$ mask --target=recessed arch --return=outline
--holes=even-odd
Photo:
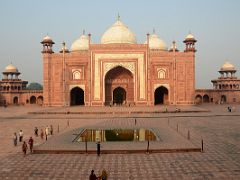
[[[226,103],[227,102],[227,98],[226,95],[222,95],[221,98],[221,103]]]
[[[71,89],[70,94],[71,101],[70,104],[71,106],[76,105],[83,105],[85,104],[84,99],[84,90],[78,87],[75,87]]]
[[[31,96],[30,99],[30,104],[36,104],[36,97],[35,96]]]
[[[205,94],[203,97],[203,103],[209,103],[210,101],[209,95]]]
[[[16,95],[13,99],[13,104],[18,105],[19,103],[19,99]]]
[[[168,101],[168,99],[169,93],[167,88],[163,86],[161,86],[157,88],[156,89],[154,93],[154,105],[167,104],[168,104],[169,99]]]
[[[201,95],[199,93],[197,96],[196,94],[195,101],[196,104],[201,104],[203,100],[201,99],[203,99]]]
[[[121,87],[118,87],[114,89],[113,92],[113,104],[121,105],[125,103],[126,101],[126,91],[125,89]]]
[[[37,104],[39,105],[43,105],[43,96],[38,96],[37,99]]]

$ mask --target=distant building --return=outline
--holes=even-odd
[[[234,66],[228,62],[226,62],[221,68],[219,71],[220,75],[218,78],[211,81],[213,84],[213,89],[196,89],[195,101],[197,104],[202,103],[208,103],[210,102],[218,104],[229,103],[240,103],[240,79],[235,76],[236,70]]]
[[[193,35],[189,34],[184,40],[185,48],[183,52],[179,52],[174,41],[172,46],[169,50],[165,43],[155,32],[147,35],[145,43],[138,43],[135,34],[118,18],[116,22],[103,34],[100,45],[91,43],[91,34],[85,35],[85,32],[71,45],[71,51],[67,50],[64,42],[62,50],[58,53],[54,53],[52,48],[54,44],[53,40],[47,35],[42,41],[43,47],[42,53],[43,57],[43,78],[44,82],[43,86],[44,106],[64,106],[79,105],[90,106],[121,105],[152,106],[162,104],[171,105],[194,104],[195,86],[195,45],[196,41]]]
[[[18,105],[33,104],[37,104],[42,105],[43,101],[42,90],[27,90],[27,86],[28,82],[27,81],[23,81],[17,77],[21,74],[16,67],[11,64],[6,67],[2,73],[3,74],[3,78],[0,82],[0,105],[13,105],[11,104]]]

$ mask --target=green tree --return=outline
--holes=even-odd
[[[40,84],[35,82],[30,83],[27,87],[27,89],[32,90],[42,90],[43,88],[44,87]]]

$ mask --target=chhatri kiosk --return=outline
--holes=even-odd
[[[152,106],[160,104],[176,105],[185,104],[194,104],[195,86],[195,46],[196,40],[192,34],[188,34],[184,40],[185,48],[181,53],[176,47],[176,43],[173,42],[172,47],[168,48],[165,42],[154,32],[146,35],[146,41],[142,43],[138,43],[135,35],[118,17],[117,21],[108,29],[103,33],[100,44],[91,43],[91,34],[85,35],[85,32],[76,40],[73,43],[70,50],[67,49],[65,43],[59,52],[54,52],[53,48],[54,42],[48,35],[42,41],[43,48],[42,52],[43,58],[43,74],[44,88],[43,93],[45,106],[69,106],[74,105],[97,106],[119,105]]]

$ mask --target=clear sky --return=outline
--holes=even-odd
[[[0,0],[0,70],[3,71],[6,66],[12,62],[19,70],[22,74],[19,78],[33,82],[37,82],[42,83],[42,59],[41,54],[42,46],[40,42],[47,33],[55,42],[54,50],[58,52],[64,39],[69,49],[72,43],[82,34],[83,29],[92,34],[93,43],[99,43],[102,35],[116,20],[118,12],[122,20],[137,36],[138,43],[143,43],[146,38],[146,33],[151,32],[154,27],[156,32],[170,47],[172,41],[175,40],[179,49],[182,51],[185,45],[182,42],[190,30],[198,41],[196,45],[197,50],[196,57],[196,88],[212,88],[211,80],[219,76],[218,71],[225,61],[230,61],[240,72],[240,48],[239,44],[240,40],[240,0],[43,0],[39,1],[29,0]],[[240,76],[239,71],[236,75]]]

